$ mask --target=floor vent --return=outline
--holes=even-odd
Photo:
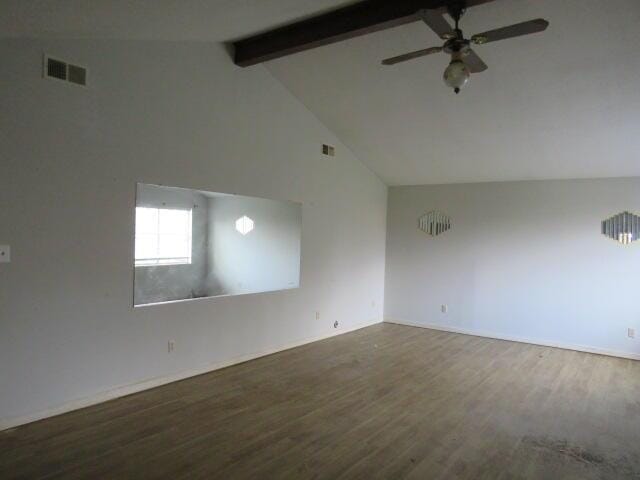
[[[76,65],[70,64],[61,60],[52,58],[46,55],[44,57],[44,76],[47,78],[51,78],[59,80],[66,81],[79,85],[86,86],[87,78],[87,68]]]
[[[331,156],[335,156],[335,147],[330,145],[324,144],[323,144],[322,148],[322,152],[324,155]]]

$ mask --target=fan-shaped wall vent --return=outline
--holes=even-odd
[[[432,211],[419,218],[419,229],[432,236],[437,236],[451,229],[452,225],[450,217],[440,212]]]

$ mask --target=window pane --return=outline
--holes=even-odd
[[[158,226],[158,209],[152,208],[138,207],[136,210],[136,225],[135,230],[136,236],[140,234],[157,234]]]
[[[191,211],[187,210],[178,210],[160,209],[160,227],[159,234],[167,234],[190,235],[191,229]]]
[[[159,239],[159,247],[158,258],[173,258],[182,257],[191,258],[191,243],[188,237],[181,235],[161,235]]]
[[[137,265],[154,265],[182,263],[191,263],[191,237],[192,233],[191,210],[165,209],[138,207],[136,211],[136,235],[135,256]]]
[[[158,245],[157,236],[152,234],[136,234],[135,243],[135,259],[145,259],[156,258],[158,253],[157,249]]]

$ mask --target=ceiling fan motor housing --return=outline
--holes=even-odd
[[[469,40],[456,38],[446,42],[443,47],[444,52],[453,56],[456,55],[462,57],[468,55],[470,48],[470,44]]]

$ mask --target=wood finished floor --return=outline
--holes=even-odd
[[[347,479],[615,479],[640,478],[640,362],[389,324],[382,324],[0,433],[0,479],[62,478],[67,479],[246,479],[294,478]]]

